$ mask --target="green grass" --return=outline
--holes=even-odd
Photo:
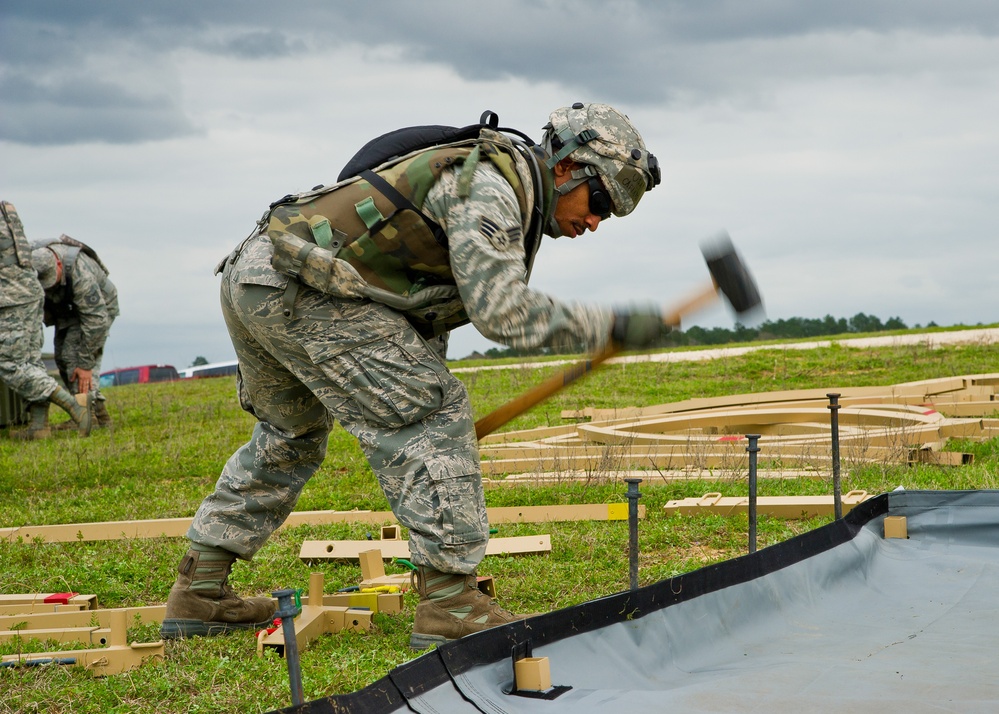
[[[212,487],[227,457],[248,438],[253,420],[238,408],[232,378],[112,388],[106,391],[115,426],[82,440],[69,430],[47,441],[24,443],[0,437],[0,526],[191,516]],[[607,366],[511,422],[505,430],[562,424],[561,410],[649,405],[697,397],[793,389],[895,384],[906,381],[996,371],[995,348],[981,345],[932,349],[920,346],[860,350],[839,346],[810,350],[785,350],[778,345],[764,351],[707,362],[653,363]],[[198,712],[265,711],[291,704],[285,661],[270,653],[258,659],[253,635],[244,634],[167,643],[165,661],[99,680],[75,667],[0,668],[0,712]],[[0,544],[0,594],[72,591],[95,594],[104,608],[164,603],[186,543],[182,538],[132,541]],[[499,536],[551,533],[553,552],[542,556],[488,557],[481,571],[495,577],[502,602],[513,610],[537,612],[569,606],[628,588],[628,530],[626,522],[498,525]],[[748,527],[746,516],[664,516],[665,502],[713,491],[742,496],[745,485],[726,476],[695,482],[665,483],[652,472],[641,488],[647,515],[640,528],[640,579],[645,584],[745,553]],[[408,595],[404,613],[376,616],[374,633],[321,636],[301,654],[306,699],[358,690],[416,655],[407,646],[415,601]],[[240,593],[263,593],[286,587],[306,588],[312,570],[324,572],[328,591],[356,583],[361,573],[356,565],[327,563],[308,567],[296,557],[304,539],[364,538],[374,527],[342,523],[334,526],[306,526],[278,531],[252,563],[237,565],[231,580]],[[953,448],[975,454],[974,465],[957,468],[866,465],[843,472],[843,488],[878,493],[896,488],[994,488],[999,470],[999,442],[958,442]],[[338,428],[332,433],[327,460],[305,490],[297,509],[389,509],[354,439]],[[563,368],[550,366],[462,373],[478,418]],[[623,486],[566,484],[558,487],[519,487],[487,490],[488,506],[625,502]],[[765,517],[758,524],[759,547],[775,544],[829,520],[789,521]],[[760,495],[829,493],[830,484],[810,478],[760,482]],[[55,649],[52,643],[0,643],[0,654]],[[130,640],[158,640],[156,627],[132,626]]]

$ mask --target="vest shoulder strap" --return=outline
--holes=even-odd
[[[33,250],[39,247],[47,247],[56,244],[67,246],[71,249],[67,253],[64,259],[65,271],[69,273],[80,251],[83,252],[98,264],[105,274],[111,273],[98,255],[95,250],[88,245],[67,235],[64,234],[57,238],[47,239],[32,242],[32,248]]]

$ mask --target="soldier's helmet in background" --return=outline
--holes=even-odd
[[[32,250],[32,263],[38,275],[39,281],[44,289],[48,289],[54,286],[58,279],[58,269],[56,257],[52,250],[43,247]]]

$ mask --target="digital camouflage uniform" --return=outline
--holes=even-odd
[[[58,388],[58,384],[47,372],[41,357],[43,342],[43,293],[31,261],[31,250],[24,234],[22,225],[12,204],[3,201],[0,225],[0,379],[28,402],[44,402]]]
[[[71,379],[75,368],[92,371],[94,402],[103,402],[106,398],[98,391],[99,376],[104,347],[112,324],[120,313],[116,288],[104,267],[82,250],[78,251],[64,286],[58,283],[45,291],[46,324],[55,325],[54,349],[56,363],[63,381],[69,386],[72,393],[79,393],[76,381]],[[47,242],[46,247],[56,253],[65,267],[68,253],[78,249],[58,242]]]
[[[214,491],[202,504],[187,535],[194,543],[222,547],[249,560],[294,508],[302,488],[324,459],[328,435],[334,419],[358,439],[399,521],[410,530],[411,561],[448,573],[473,573],[485,553],[488,532],[474,424],[466,389],[445,366],[446,338],[426,340],[413,329],[403,314],[378,302],[337,297],[304,287],[299,291],[291,320],[284,315],[282,301],[288,278],[272,268],[273,244],[266,235],[256,235],[224,264],[221,293],[223,312],[240,364],[239,394],[242,406],[259,419],[251,439],[228,460]],[[596,351],[606,342],[612,322],[612,311],[561,302],[527,287],[522,216],[512,186],[490,162],[478,163],[467,197],[460,197],[457,184],[461,169],[447,169],[431,190],[423,207],[446,231],[454,278],[469,319],[485,337],[514,346],[573,345]]]
[[[410,531],[409,547],[418,599],[409,647],[422,649],[520,619],[477,588],[475,571],[486,550],[488,530],[474,422],[466,389],[446,368],[448,331],[469,321],[488,338],[516,347],[555,346],[597,351],[611,338],[623,348],[644,348],[665,330],[659,310],[625,312],[560,302],[526,286],[542,230],[555,237],[566,226],[578,233],[580,220],[593,231],[607,214],[626,215],[660,179],[658,165],[626,117],[605,105],[575,104],[552,113],[544,146],[532,147],[504,136],[484,114],[474,140],[424,142],[442,127],[416,127],[420,137],[391,131],[361,151],[337,183],[274,202],[253,233],[220,264],[222,310],[240,364],[237,382],[241,405],[258,419],[251,439],[229,458],[212,494],[203,501],[187,533],[192,545],[180,563],[161,628],[163,638],[216,634],[266,625],[275,610],[270,598],[239,598],[227,583],[235,558],[251,559],[294,508],[304,485],[322,463],[334,419],[358,439],[398,521]],[[405,146],[435,146],[406,154]],[[560,209],[557,196],[572,195]]]

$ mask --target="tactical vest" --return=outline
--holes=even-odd
[[[31,259],[31,247],[25,236],[23,226],[14,206],[10,202],[0,201],[0,214],[2,214],[2,225],[0,225],[0,266],[17,266],[34,269]]]
[[[484,158],[490,161],[511,185],[516,196],[525,233],[526,267],[529,271],[540,240],[543,213],[549,200],[542,188],[542,176],[531,149],[497,132],[484,129],[477,140],[459,142],[413,153],[372,170],[363,171],[356,178],[284,198],[274,204],[261,221],[262,230],[277,244],[289,234],[330,251],[340,265],[336,268],[357,275],[361,289],[334,293],[347,297],[366,297],[402,311],[418,333],[429,338],[470,322],[460,300],[450,265],[446,232],[419,208],[444,170],[454,166],[463,166],[459,181],[459,195],[468,196],[475,165]],[[517,169],[517,160],[529,167],[532,185],[526,185]],[[297,271],[283,269],[275,259],[274,267],[298,279]],[[293,280],[290,297],[292,302],[297,285]]]
[[[44,323],[51,326],[59,322],[75,318],[77,310],[73,288],[72,275],[75,263],[81,251],[95,261],[106,274],[110,273],[95,251],[90,246],[64,234],[57,238],[31,242],[31,250],[58,244],[65,247],[58,255],[63,267],[61,279],[52,287],[45,290]]]

